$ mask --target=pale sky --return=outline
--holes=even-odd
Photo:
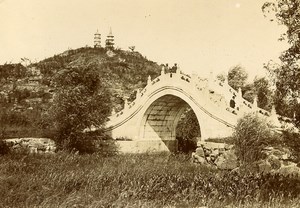
[[[137,50],[149,59],[161,63],[178,63],[182,70],[189,73],[194,72],[206,76],[211,70],[216,74],[222,71],[227,71],[230,67],[239,64],[245,67],[252,77],[262,73],[264,63],[279,56],[280,52],[287,48],[287,44],[277,40],[285,28],[264,18],[261,7],[266,0],[0,0],[0,64],[7,62],[19,62],[21,57],[26,57],[32,60],[40,60],[63,52],[69,48],[75,49],[86,45],[93,46],[93,36],[97,29],[102,35],[102,46],[111,26],[114,35],[116,46],[127,50],[129,46],[135,45]]]

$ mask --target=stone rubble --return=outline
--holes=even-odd
[[[56,150],[55,142],[53,140],[46,138],[15,138],[11,139],[8,139],[4,140],[8,145],[12,151],[28,151],[31,153],[54,153]]]
[[[259,161],[257,165],[258,165],[259,172],[264,173],[269,173],[285,175],[299,175],[300,177],[300,169],[297,165],[297,164],[293,162],[293,159],[290,150],[286,148],[279,148],[268,147],[264,148],[263,152],[266,156],[266,159],[262,160]]]
[[[210,166],[225,170],[230,170],[234,169],[238,166],[236,154],[235,156],[234,152],[233,145],[223,144],[225,143],[204,142],[198,142],[197,146],[198,146],[196,150],[192,155],[193,162],[196,163]]]
[[[238,168],[238,163],[237,158],[234,151],[234,146],[222,143],[204,142],[200,142],[196,145],[198,146],[196,150],[192,155],[192,161],[195,163],[212,167],[223,170],[233,170]],[[300,176],[300,166],[299,168],[295,162],[294,164],[290,150],[286,148],[282,148],[266,147],[263,151],[266,157],[265,159],[253,163],[259,172],[265,174],[272,173],[270,174],[292,175],[296,175]]]

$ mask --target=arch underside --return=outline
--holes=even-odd
[[[141,138],[145,139],[156,140],[161,140],[165,141],[172,140],[174,141],[176,138],[176,127],[181,116],[185,110],[189,105],[185,101],[178,97],[173,95],[168,94],[161,97],[154,101],[149,107],[145,113],[142,122],[140,133]]]

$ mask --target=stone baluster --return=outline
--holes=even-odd
[[[223,89],[224,87],[224,91],[225,91],[227,95],[231,97],[232,95],[230,92],[231,86],[229,84],[228,79],[229,78],[225,77],[224,84]]]
[[[164,80],[165,78],[165,67],[163,65],[162,68],[161,73],[160,80]]]
[[[214,83],[213,77],[213,73],[211,70],[209,75],[208,82],[208,86],[209,90],[213,90],[213,83],[214,85],[213,81]]]
[[[165,73],[165,68],[166,67],[162,66],[161,75],[162,77]]]
[[[237,95],[235,99],[235,105],[236,103],[235,107],[236,111],[238,115],[238,116],[242,116],[243,115],[242,110],[243,106],[243,102],[242,91],[240,87],[237,92]]]
[[[180,76],[182,73],[181,68],[177,65],[176,64],[177,70],[177,72]]]
[[[255,96],[254,99],[252,106],[252,110],[255,112],[257,112],[258,107],[257,104],[257,96]]]
[[[147,85],[151,85],[151,76],[150,75],[148,76]]]
[[[192,73],[191,77],[190,81],[191,79],[191,84],[196,87],[197,83],[197,75],[198,74]]]
[[[275,107],[273,104],[271,111],[270,116],[269,118],[272,123],[275,127],[280,127],[281,125],[278,119],[278,115],[276,111]]]
[[[141,96],[140,89],[137,89],[136,92],[136,99],[139,99]]]
[[[129,105],[128,107],[128,102],[127,98],[125,98],[124,103],[124,110],[128,109]]]
[[[241,98],[242,98],[242,90],[240,86],[238,89],[238,97]]]
[[[237,105],[240,109],[241,108],[243,99],[242,92],[242,90],[239,86],[237,96],[236,102],[237,100]]]

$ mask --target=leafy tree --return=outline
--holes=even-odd
[[[223,82],[227,79],[227,74],[224,72],[222,72],[220,73],[215,77],[220,81]]]
[[[3,79],[6,81],[9,79],[13,79],[15,80],[19,79],[24,78],[26,77],[28,73],[26,68],[22,65],[19,63],[17,64],[8,64],[0,65],[0,82],[2,78]]]
[[[245,84],[248,77],[248,75],[244,68],[239,65],[238,65],[231,68],[228,73],[228,84],[233,88],[236,90],[238,90],[238,88],[242,88]]]
[[[128,47],[133,53],[135,49],[135,46],[132,46]]]
[[[243,97],[250,102],[253,102],[255,96],[256,98],[257,96],[257,101],[258,107],[262,108],[266,110],[271,110],[273,99],[273,94],[271,88],[270,90],[270,85],[268,80],[265,77],[259,78],[256,77],[253,83],[248,84],[243,87]]]
[[[51,115],[56,133],[55,138],[60,147],[71,150],[76,150],[80,152],[86,152],[90,153],[96,151],[94,141],[105,138],[101,131],[95,132],[84,133],[84,130],[89,127],[94,126],[101,130],[104,128],[107,118],[110,113],[111,102],[108,90],[104,87],[101,81],[101,77],[95,67],[91,66],[88,66],[84,68],[70,68],[60,71],[55,79],[57,87],[57,92],[54,99],[54,104],[51,110]]]
[[[299,23],[300,15],[300,0],[276,0],[272,2],[267,2],[261,7],[265,15],[271,17],[270,13],[271,14],[275,14],[275,18],[279,24],[286,26],[287,32],[281,35],[280,40],[286,40],[291,46],[285,51],[283,51],[280,57],[281,62],[279,65],[269,64],[265,67],[270,71],[273,76],[275,85],[276,85],[275,102],[278,111],[283,114],[291,117],[295,112],[298,119],[300,116],[298,110],[300,106],[299,102],[300,96],[300,21]],[[275,19],[271,18],[272,22]]]
[[[254,80],[254,85],[256,93],[258,103],[258,107],[268,110],[271,110],[272,106],[272,91],[271,91],[269,83],[267,79],[263,77],[264,78],[257,78],[257,76]]]

